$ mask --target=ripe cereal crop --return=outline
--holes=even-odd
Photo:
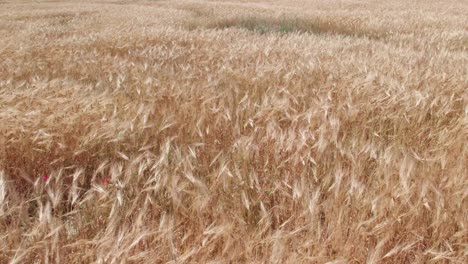
[[[460,0],[373,1],[369,0],[158,1],[102,0],[90,1],[0,0],[0,263],[396,263],[468,263],[468,103],[468,2]]]

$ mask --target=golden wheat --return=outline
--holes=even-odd
[[[0,1],[0,191],[0,263],[418,263],[466,263],[468,259],[468,175],[467,168],[468,106],[468,2],[462,1],[156,1]]]

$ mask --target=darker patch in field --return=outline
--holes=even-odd
[[[241,28],[261,34],[276,33],[282,34],[295,33],[338,35],[374,39],[382,39],[388,36],[387,31],[378,31],[368,27],[359,19],[345,19],[341,20],[321,18],[284,17],[280,18],[268,17],[261,17],[252,15],[247,16],[224,18],[214,18],[214,11],[210,9],[198,8],[191,6],[182,9],[193,13],[193,19],[185,23],[185,27],[190,30],[201,28],[214,29]]]
[[[357,37],[365,37],[371,39],[381,39],[387,36],[387,33],[383,31],[377,31],[366,27],[360,20],[346,21],[337,21],[321,19],[287,18],[264,18],[252,16],[248,17],[239,17],[220,19],[204,24],[191,23],[193,24],[187,28],[191,29],[203,27],[202,28],[216,29],[239,28],[246,29],[260,34],[277,33],[283,34],[294,33],[324,34],[331,35],[339,35]]]
[[[249,17],[247,18],[243,18],[239,20],[234,19],[230,20],[223,20],[217,21],[214,25],[210,25],[209,27],[219,29],[223,29],[236,27],[245,29],[256,32],[261,34],[272,33],[282,33],[282,34],[302,31],[307,32],[303,29],[299,28],[296,21],[288,19],[287,21],[286,19],[279,21],[269,21],[266,19],[260,19],[253,17]]]
[[[263,16],[246,15],[246,16],[222,18],[216,18],[215,10],[211,8],[206,8],[196,5],[187,5],[179,9],[190,12],[193,18],[185,23],[185,27],[190,30],[202,28],[213,29],[241,28],[261,34],[265,34],[272,33],[277,34],[300,33],[317,34],[338,35],[367,38],[372,39],[381,39],[388,36],[387,31],[372,29],[365,25],[361,19],[357,18],[348,18],[339,20],[324,18],[310,18],[296,17],[293,15],[289,15],[279,18]]]

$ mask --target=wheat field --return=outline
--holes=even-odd
[[[391,1],[378,0],[150,1],[101,0],[91,1],[0,1],[0,263],[418,263],[468,263],[468,103],[468,2],[463,0]]]

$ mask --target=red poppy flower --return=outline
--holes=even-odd
[[[109,184],[110,182],[110,178],[104,178],[103,181],[104,184]]]
[[[44,181],[48,181],[50,177],[49,175],[45,175],[42,177]]]

